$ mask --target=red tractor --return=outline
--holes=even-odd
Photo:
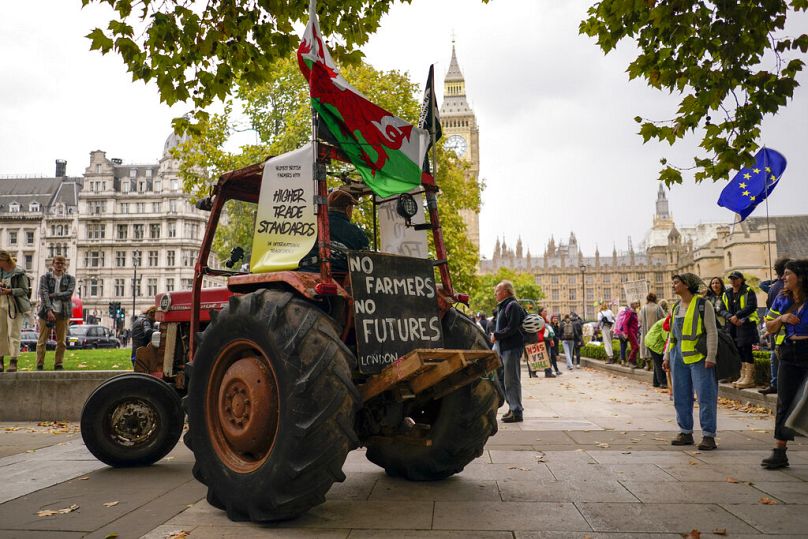
[[[349,451],[364,445],[367,457],[391,475],[414,480],[439,480],[458,473],[482,452],[488,438],[497,432],[496,412],[503,400],[494,372],[500,363],[477,325],[451,305],[466,299],[452,289],[437,207],[437,185],[425,174],[420,191],[426,197],[429,222],[412,225],[413,203],[409,194],[387,200],[373,199],[374,212],[383,204],[394,204],[408,225],[431,231],[438,260],[412,258],[366,251],[346,253],[352,270],[346,275],[332,273],[326,198],[326,165],[333,159],[345,160],[337,149],[321,144],[318,149],[315,197],[319,272],[287,271],[255,273],[222,270],[208,260],[219,221],[229,204],[258,204],[263,163],[225,174],[197,206],[211,212],[196,264],[192,290],[157,295],[159,329],[149,346],[138,349],[134,372],[106,381],[89,398],[82,413],[81,432],[89,451],[110,466],[149,465],[164,457],[178,441],[187,413],[189,429],[183,440],[195,455],[194,476],[208,487],[207,500],[234,520],[271,521],[292,518],[323,502],[332,483],[345,480],[342,467]],[[204,278],[225,276],[227,288],[202,289]],[[362,184],[346,186],[355,197],[370,194]],[[359,289],[384,297],[372,303]],[[435,267],[442,284],[435,284]],[[378,315],[385,308],[394,315]]]

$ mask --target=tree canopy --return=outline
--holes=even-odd
[[[308,88],[293,54],[273,62],[263,83],[237,87],[235,99],[227,102],[224,113],[210,115],[198,123],[176,150],[181,160],[180,172],[185,190],[197,197],[207,194],[210,187],[221,174],[298,148],[311,138],[311,117]],[[454,287],[460,292],[470,292],[477,289],[476,265],[480,255],[470,241],[460,211],[465,210],[479,211],[480,189],[475,180],[465,175],[465,163],[439,144],[437,184],[442,190],[437,198]],[[410,122],[417,122],[421,105],[415,96],[419,89],[406,75],[397,71],[379,71],[361,62],[341,69],[343,76],[370,100],[394,114]],[[221,258],[226,258],[231,248],[237,245],[247,248],[252,244],[254,210],[249,212],[244,204],[231,207],[225,223],[221,225],[214,242],[214,251]],[[237,152],[229,151],[225,144],[238,129],[247,129],[254,132],[256,139],[254,143],[241,146]],[[369,199],[362,201],[353,219],[372,237],[372,204]],[[330,169],[329,183],[332,187],[340,184],[341,163]]]
[[[784,33],[787,19],[808,8],[808,0],[696,0],[656,1],[603,0],[593,5],[579,27],[580,33],[597,38],[597,43],[607,55],[623,40],[633,40],[639,49],[637,57],[629,64],[627,71],[631,79],[644,78],[650,87],[682,95],[673,119],[653,120],[636,116],[644,142],[654,139],[672,144],[696,131],[704,155],[693,158],[694,181],[726,179],[731,172],[751,163],[760,141],[762,120],[766,114],[775,114],[786,105],[798,86],[796,76],[804,67],[803,57],[808,49],[808,32],[790,36]],[[667,184],[682,183],[684,167],[671,165],[663,158],[659,178]]]

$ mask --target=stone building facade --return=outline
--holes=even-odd
[[[546,296],[541,302],[553,313],[579,312],[588,320],[595,319],[597,302],[606,301],[616,307],[627,303],[622,283],[646,280],[649,290],[661,298],[672,299],[671,278],[676,273],[693,272],[707,281],[714,276],[726,277],[731,271],[738,270],[749,276],[764,280],[770,277],[770,264],[780,256],[808,257],[808,215],[771,217],[768,226],[765,218],[752,217],[741,223],[704,223],[693,226],[676,227],[664,189],[660,185],[652,224],[636,251],[629,237],[628,249],[619,253],[615,247],[610,255],[601,256],[597,247],[594,256],[584,256],[573,232],[566,242],[557,243],[551,236],[542,255],[536,256],[523,252],[522,239],[518,239],[514,247],[498,239],[491,259],[480,261],[481,273],[493,273],[502,267],[532,273]],[[761,293],[759,303],[765,299]]]
[[[119,329],[131,323],[133,310],[137,314],[153,303],[157,292],[190,289],[197,255],[210,213],[196,209],[182,190],[178,175],[179,164],[170,152],[180,140],[173,134],[166,140],[160,162],[145,164],[125,164],[122,160],[107,158],[106,152],[98,150],[90,153],[90,162],[81,178],[65,177],[66,162],[57,161],[57,172],[54,178],[0,178],[0,248],[9,250],[17,256],[18,263],[27,269],[34,284],[49,269],[53,255],[64,255],[68,260],[68,272],[77,278],[77,294],[82,299],[85,320],[89,317],[108,327],[117,326],[109,314],[109,303],[119,301],[126,314],[125,321],[118,324]],[[203,281],[203,286],[221,286],[221,279],[212,277]]]

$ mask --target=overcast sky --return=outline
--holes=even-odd
[[[412,5],[395,5],[364,51],[375,68],[405,70],[422,85],[430,63],[436,63],[436,78],[442,90],[442,80],[449,63],[453,35],[470,102],[480,125],[481,175],[486,181],[481,219],[481,254],[490,258],[497,236],[513,245],[519,235],[533,254],[541,254],[550,235],[566,240],[573,229],[585,254],[593,254],[596,244],[602,253],[625,249],[630,235],[637,247],[651,223],[658,184],[655,179],[663,156],[676,165],[691,166],[695,140],[671,150],[666,144],[642,143],[634,116],[665,120],[673,116],[678,99],[629,81],[624,71],[633,54],[629,45],[605,57],[590,38],[578,35],[578,24],[594,0],[493,0],[487,5],[470,0],[413,0]],[[89,151],[100,149],[127,162],[157,162],[172,120],[190,107],[161,105],[155,87],[132,82],[119,58],[91,52],[85,35],[104,20],[105,7],[81,8],[78,0],[31,0],[3,5],[0,32],[0,175],[53,175],[55,159],[68,159],[68,175],[81,175],[89,162]],[[789,163],[783,180],[769,201],[772,215],[805,214],[808,173],[808,88],[800,87],[784,112],[763,122],[763,143],[784,153]],[[691,180],[669,192],[671,209],[678,225],[732,220],[732,214],[714,204],[724,183],[695,185]],[[808,32],[808,17],[802,15],[788,33]],[[808,87],[808,76],[802,72],[798,82]],[[763,215],[763,206],[754,215]]]

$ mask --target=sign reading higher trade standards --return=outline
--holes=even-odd
[[[437,305],[437,292],[432,264],[429,260],[362,251],[349,253],[348,260],[354,306],[358,361],[360,373],[374,374],[416,348],[441,348],[443,344],[442,328]]]

